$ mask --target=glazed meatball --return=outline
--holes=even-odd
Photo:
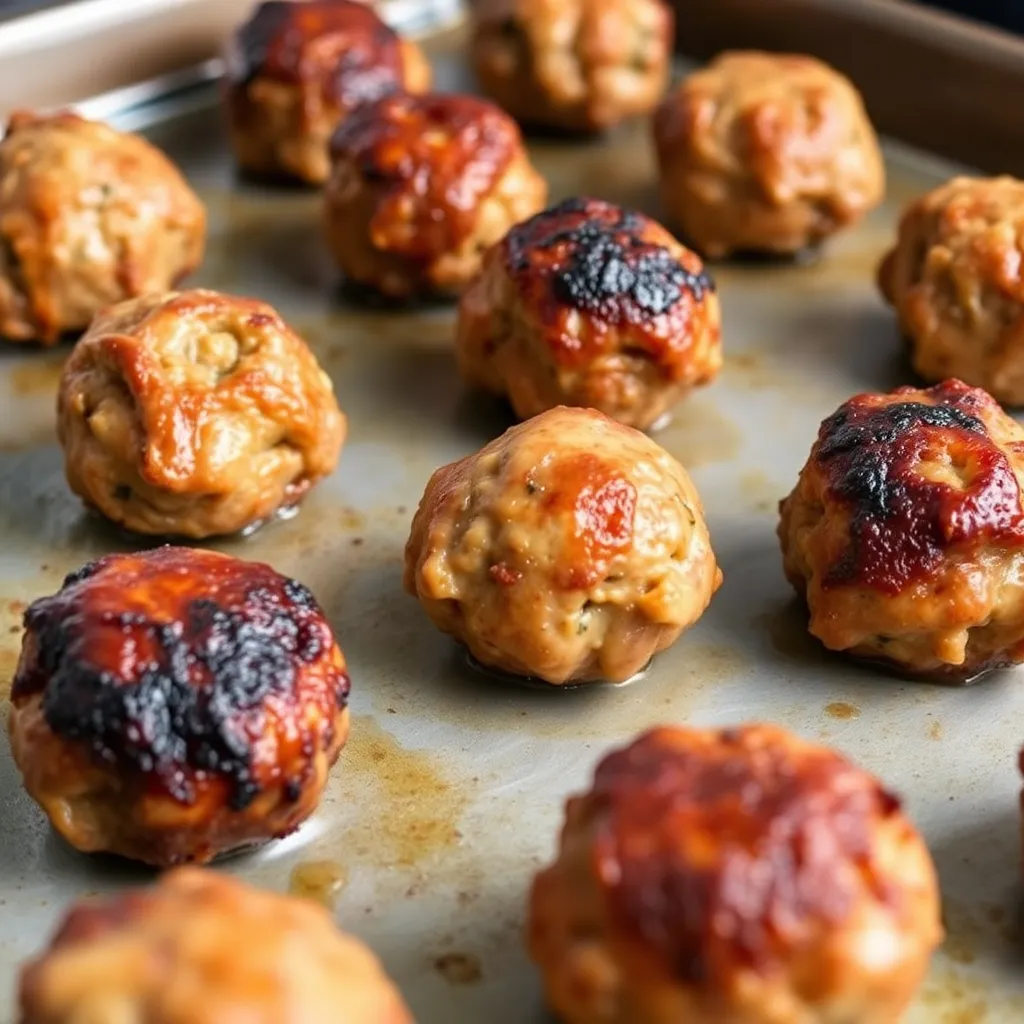
[[[314,483],[335,469],[347,426],[328,379],[307,347],[270,306],[257,301],[201,290],[140,298],[102,311],[75,347],[64,367],[58,397],[58,428],[69,486],[87,505],[115,523],[142,534],[202,538],[250,529],[271,515],[296,506]]]
[[[810,608],[810,632],[831,649],[874,660],[905,676],[966,681],[988,669],[1024,662],[1024,512],[1020,487],[1024,476],[1024,431],[983,391],[952,380],[926,390],[903,388],[889,394],[862,394],[851,399],[825,420],[794,490],[782,504],[779,531],[786,575]]]
[[[13,341],[55,344],[63,333],[83,330],[102,306],[170,288],[199,265],[203,257],[206,227],[204,207],[169,159],[142,138],[65,112],[46,117],[19,112],[12,116],[0,148],[0,335]]]
[[[795,254],[858,220],[884,197],[884,167],[878,143],[857,90],[846,78],[818,60],[805,56],[744,52],[723,53],[707,67],[689,76],[664,100],[655,117],[654,134],[660,171],[662,202],[672,224],[705,255],[715,259],[748,252]]]
[[[315,904],[251,888],[239,881],[197,867],[174,869],[148,889],[129,890],[72,905],[45,951],[23,968],[19,987],[20,1024],[125,1024],[223,1024],[228,1021],[273,1024],[412,1024],[412,1017],[375,956],[359,941],[336,930],[328,914]]]
[[[660,100],[668,81],[674,28],[672,10],[661,0],[488,0],[477,7],[472,44],[473,63],[483,91],[521,122],[587,133],[605,130],[627,118],[650,112]]]
[[[653,425],[688,389],[711,381],[721,368],[720,309],[713,283],[697,255],[682,246],[658,224],[643,215],[594,199],[570,199],[515,227],[485,256],[482,274],[462,296],[457,333],[457,354],[463,376],[473,384],[506,396],[521,419],[561,404],[595,408],[622,422],[642,429]]]
[[[418,93],[430,88],[430,67],[416,43],[400,39],[366,3],[343,0],[307,0],[301,3],[266,0],[239,29],[228,48],[225,98],[231,141],[240,167],[258,175],[290,177],[318,185],[326,181],[330,171],[328,144],[332,132],[356,106],[402,91]]]
[[[472,456],[437,470],[428,484],[413,523],[405,555],[405,589],[419,600],[436,626],[462,643],[482,666],[555,684],[628,680],[700,618],[721,581],[698,494],[684,468],[648,437],[593,410],[559,407],[516,426]]]
[[[84,852],[110,852],[158,866],[208,861],[217,855],[293,832],[316,808],[328,774],[347,736],[349,682],[344,659],[320,607],[306,588],[266,567],[209,551],[166,547],[139,554],[106,556],[68,577],[57,594],[35,601],[26,612],[22,653],[12,686],[9,728],[13,756],[28,790],[66,841]]]
[[[327,240],[339,266],[351,280],[397,298],[424,293],[459,292],[479,271],[482,253],[501,238],[510,226],[540,210],[546,199],[547,185],[531,166],[515,123],[493,105],[473,97],[448,95],[396,95],[362,107],[344,122],[332,139],[333,170],[326,192]]]
[[[915,370],[928,381],[940,381],[952,375],[985,389],[1007,405],[1024,405],[1024,279],[1020,264],[1021,236],[1024,232],[1024,183],[1012,178],[978,179],[958,177],[911,203],[900,221],[897,241],[880,266],[879,281],[882,292],[895,309],[909,345]]]
[[[810,745],[774,726],[753,725],[719,732],[670,727],[653,730],[599,763],[591,791],[569,800],[557,858],[534,882],[529,905],[528,946],[542,973],[549,1005],[568,1024],[896,1024],[912,997],[942,936],[937,879],[927,849],[893,797],[873,778],[829,749]]]

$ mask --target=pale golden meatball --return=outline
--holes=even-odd
[[[880,662],[901,675],[966,681],[984,671],[1024,661],[1024,511],[1020,487],[1024,476],[1024,430],[983,391],[952,380],[928,389],[902,388],[888,394],[861,394],[849,400],[824,421],[795,489],[781,505],[780,537],[786,575],[810,608],[810,632],[828,648]]]
[[[709,258],[752,252],[793,254],[854,223],[883,199],[885,171],[879,145],[858,92],[849,80],[825,64],[808,56],[730,51],[685,79],[663,102],[655,117],[654,135],[660,171],[662,202],[672,226]]]
[[[915,370],[928,381],[940,381],[952,375],[989,391],[998,401],[1015,406],[1024,405],[1024,277],[1021,270],[1021,239],[1024,234],[1024,182],[1008,177],[981,179],[958,177],[909,204],[901,219],[897,240],[878,269],[882,293],[895,310],[909,346]]]
[[[293,832],[316,809],[331,767],[347,737],[349,679],[344,658],[320,607],[307,588],[266,566],[199,549],[164,547],[140,554],[105,556],[68,577],[57,594],[36,600],[27,610],[21,658],[12,684],[8,725],[13,757],[26,787],[64,839],[83,852],[110,852],[158,866],[207,861],[218,855]]]
[[[318,480],[334,471],[345,435],[346,421],[337,405],[330,380],[302,339],[287,326],[273,308],[261,302],[204,290],[149,296],[101,311],[64,366],[58,397],[58,435],[63,446],[68,484],[86,505],[118,524],[142,534],[199,538],[235,533],[255,526],[275,513],[295,506]]]
[[[326,193],[327,240],[339,266],[350,280],[396,298],[429,293],[456,294],[479,272],[483,252],[500,239],[512,225],[538,211],[546,201],[547,185],[530,163],[515,123],[495,106],[473,97],[450,95],[398,95],[361,107],[344,122],[332,139],[333,169]]]
[[[879,782],[832,751],[803,742],[773,725],[753,725],[716,731],[664,727],[647,733],[599,763],[591,791],[569,800],[557,858],[533,883],[528,912],[528,950],[542,973],[549,1005],[565,1024],[896,1024],[926,973],[929,959],[942,937],[938,884],[928,850],[894,798]]]
[[[674,26],[672,10],[661,0],[484,0],[475,7],[471,57],[483,91],[522,123],[559,128],[572,132],[592,132],[605,130],[632,116],[649,113],[656,106],[668,83]]]
[[[238,30],[227,49],[225,101],[231,140],[240,167],[255,174],[296,178],[316,185],[325,182],[330,172],[328,145],[332,132],[356,106],[400,91],[423,92],[429,88],[432,71],[417,44],[400,38],[366,3],[349,0],[305,0],[299,3],[265,0]]]
[[[357,939],[337,931],[326,911],[312,903],[255,889],[235,879],[198,868],[179,868],[163,876],[154,886],[76,902],[65,915],[47,949],[22,968],[19,991],[20,1024],[254,1024],[412,1024],[412,1017],[375,955]]]
[[[711,381],[722,367],[720,309],[714,286],[699,257],[679,244],[665,229],[642,214],[595,199],[569,199],[516,226],[485,256],[482,274],[462,296],[455,346],[462,375],[472,384],[506,396],[520,419],[562,404],[595,408],[626,424],[642,429],[652,425],[691,388]]]
[[[593,410],[559,407],[515,427],[473,455],[434,472],[415,516],[405,555],[405,589],[419,600],[436,626],[462,643],[481,665],[553,684],[628,680],[700,618],[721,581],[698,494],[684,468],[648,437]]]
[[[0,334],[9,340],[54,345],[63,333],[84,329],[97,311],[108,304],[170,288],[200,264],[205,248],[206,210],[173,164],[144,139],[65,112],[47,116],[19,113],[12,116],[0,148]]]

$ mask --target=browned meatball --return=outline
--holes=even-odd
[[[255,889],[237,880],[189,866],[171,871],[148,889],[129,890],[72,905],[46,949],[22,969],[19,996],[19,1024],[226,1024],[230,1021],[267,1024],[412,1024],[412,1017],[375,956],[360,941],[336,930],[328,914],[315,904]]]
[[[903,675],[967,680],[987,669],[1024,662],[1024,509],[1020,487],[1024,478],[1024,431],[983,391],[952,380],[926,390],[903,387],[889,394],[862,394],[851,399],[825,420],[794,490],[782,504],[779,531],[786,575],[810,608],[810,632],[831,649],[879,661]]]
[[[808,56],[744,52],[724,53],[705,68],[690,75],[664,100],[655,117],[654,134],[660,168],[662,201],[672,224],[704,254],[714,259],[745,252],[791,254],[815,244],[856,221],[881,201],[884,191],[884,166],[878,142],[858,92],[849,80],[822,62]]]
[[[558,857],[534,882],[529,905],[528,951],[541,969],[550,1006],[568,1024],[896,1024],[924,976],[932,953],[942,938],[938,881],[925,845],[892,796],[876,780],[831,750],[809,744],[772,725],[713,731],[667,727],[651,731],[599,763],[591,791],[568,801]]]
[[[361,107],[344,122],[332,139],[333,170],[326,192],[327,239],[340,269],[352,280],[396,298],[431,292],[459,292],[479,271],[483,252],[503,236],[511,225],[537,212],[545,203],[548,187],[529,162],[517,125],[495,106],[473,97],[449,95],[399,95]]]
[[[562,407],[551,410],[513,428],[475,454],[438,470],[429,481],[413,523],[405,555],[405,589],[418,598],[435,625],[464,644],[481,665],[551,683],[628,680],[700,618],[722,578],[712,551],[699,495],[683,467],[649,438],[592,410]]]
[[[485,256],[482,274],[461,298],[456,347],[461,372],[470,383],[507,396],[520,419],[561,404],[593,407],[624,423],[641,429],[651,426],[692,387],[712,381],[721,367],[720,310],[715,288],[699,257],[679,244],[665,229],[645,216],[596,199],[570,199],[516,226]]]
[[[1024,405],[1024,277],[1021,270],[1021,237],[1024,232],[1024,182],[1008,177],[981,179],[958,177],[909,204],[901,219],[897,241],[880,266],[879,284],[887,300],[893,305],[910,346],[914,369],[927,381],[940,381],[952,375],[986,390],[1007,405]]]
[[[580,132],[602,131],[629,117],[650,112],[661,97],[668,82],[674,25],[672,10],[661,0],[485,0],[476,6],[472,48],[474,66],[483,91],[521,122]]]
[[[200,538],[233,533],[254,526],[277,511],[296,505],[313,484],[336,467],[346,428],[329,380],[308,348],[271,307],[258,301],[202,290],[146,297],[104,310],[75,347],[64,368],[59,390],[58,428],[69,486],[84,502],[114,522],[143,534]]]
[[[344,659],[315,597],[303,586],[268,567],[204,550],[164,547],[146,553],[106,556],[68,577],[57,594],[37,600],[27,609],[22,654],[12,686],[9,728],[13,756],[28,790],[66,841],[84,852],[110,852],[156,865],[207,861],[219,854],[293,832],[316,808],[330,769],[347,737],[349,680]]]
[[[169,159],[143,139],[66,112],[43,117],[21,112],[12,116],[0,148],[0,335],[14,341],[34,341],[48,345],[58,342],[61,333],[82,330],[103,305],[169,288],[199,265],[204,253],[206,224],[204,207]]]
[[[306,0],[300,3],[265,0],[239,29],[228,48],[225,99],[232,144],[240,167],[255,174],[292,177],[314,184],[324,183],[330,172],[328,143],[333,130],[359,105],[400,91],[423,92],[430,88],[430,67],[416,43],[400,39],[367,4],[348,0]]]

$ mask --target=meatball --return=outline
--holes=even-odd
[[[336,468],[347,422],[338,408],[330,380],[307,347],[270,306],[257,301],[201,290],[144,297],[102,311],[75,347],[64,367],[58,396],[58,434],[63,447],[69,487],[87,504],[115,523],[142,534],[202,538],[249,529],[276,512],[296,506],[313,484]]]
[[[856,88],[842,75],[816,59],[804,56],[732,51],[687,78],[663,102],[654,119],[654,135],[660,171],[662,201],[672,224],[707,257],[716,258],[749,252],[792,254],[817,243],[858,220],[884,197],[884,166],[878,142]]]
[[[1024,477],[1024,430],[983,391],[952,380],[925,390],[905,387],[888,394],[861,394],[849,400],[824,421],[794,490],[782,503],[779,531],[786,575],[810,608],[810,632],[828,648],[877,661],[904,676],[965,681],[989,669],[1024,662],[1024,513],[1020,486]]]
[[[902,216],[896,242],[879,267],[879,284],[886,299],[894,307],[909,344],[915,370],[929,382],[955,376],[989,391],[998,401],[1015,406],[1024,405],[1024,280],[1020,265],[1020,238],[1024,231],[1024,182],[1008,177],[977,179],[958,177],[911,203]]]
[[[624,423],[643,429],[650,426],[691,388],[711,381],[721,368],[720,309],[714,286],[699,257],[679,244],[666,230],[645,216],[596,199],[570,199],[513,228],[485,257],[482,274],[462,296],[457,333],[457,353],[462,374],[472,384],[508,396],[517,415],[523,419],[560,404],[593,407]]]
[[[547,184],[531,166],[515,123],[493,105],[473,97],[449,95],[396,95],[365,105],[348,117],[332,138],[333,170],[326,191],[327,240],[340,268],[353,281],[396,298],[419,294],[459,292],[479,271],[482,253],[503,236],[510,226],[538,211],[546,203]]]
[[[668,82],[674,27],[673,11],[661,0],[489,0],[477,8],[472,44],[473,63],[483,91],[523,123],[586,133],[603,131],[632,116],[649,113],[659,101]]]
[[[599,763],[591,792],[569,800],[557,859],[535,879],[529,903],[528,946],[542,973],[550,1006],[568,1024],[896,1024],[921,981],[942,934],[937,878],[927,848],[892,796],[876,780],[834,752],[802,741],[773,725],[751,725],[717,732],[670,726],[653,730]]]
[[[265,0],[239,29],[228,47],[225,98],[231,141],[240,167],[254,174],[291,177],[317,185],[326,181],[330,171],[328,144],[333,130],[359,105],[400,91],[422,92],[430,87],[431,69],[417,44],[402,39],[365,3],[342,0],[307,0],[301,3]]]
[[[721,581],[698,494],[684,468],[648,437],[593,410],[558,407],[513,428],[475,454],[434,472],[414,519],[405,554],[405,590],[419,599],[435,626],[459,640],[482,666],[551,683],[628,680],[700,618]]]
[[[321,609],[308,589],[264,566],[209,551],[167,547],[139,554],[106,556],[69,576],[57,594],[35,601],[26,612],[22,652],[12,686],[9,728],[13,756],[28,790],[66,841],[84,852],[110,852],[159,866],[198,861],[293,832],[316,808],[328,774],[347,736],[349,682],[344,659]]]
[[[22,968],[19,997],[21,1024],[120,1024],[221,1024],[228,1021],[276,1024],[413,1024],[411,1015],[375,956],[361,942],[336,930],[327,912],[313,903],[266,892],[208,870],[187,866],[166,874],[153,886],[78,902],[68,910],[46,950]]]
[[[43,117],[23,112],[12,115],[0,148],[0,335],[12,341],[56,344],[62,333],[83,330],[102,306],[170,288],[201,263],[205,245],[206,219],[204,207],[179,172],[164,155],[139,136],[120,132],[67,112]]]

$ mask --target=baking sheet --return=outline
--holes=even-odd
[[[235,181],[212,95],[150,128],[150,137],[179,161],[210,207],[210,258],[193,283],[265,297],[305,336],[333,378],[351,429],[338,472],[314,491],[297,518],[216,546],[296,576],[315,591],[336,629],[353,677],[353,729],[318,813],[296,836],[218,868],[272,889],[309,892],[333,903],[339,924],[370,942],[402,988],[420,1024],[520,1024],[543,1021],[538,979],[524,956],[521,936],[529,878],[552,855],[566,795],[587,785],[598,757],[655,723],[728,724],[765,718],[844,751],[902,793],[940,868],[949,936],[907,1024],[997,1024],[1024,1019],[1024,989],[1017,942],[1019,839],[1015,753],[1023,737],[1021,673],[1003,673],[967,690],[899,682],[825,654],[810,638],[780,569],[775,504],[792,487],[821,419],[854,391],[890,388],[908,380],[895,327],[874,288],[873,272],[902,204],[956,169],[891,145],[889,202],[812,265],[718,267],[727,357],[720,380],[690,398],[656,439],[687,465],[701,491],[725,582],[704,618],[632,686],[559,692],[503,686],[477,676],[401,588],[401,558],[411,516],[432,468],[478,448],[512,423],[501,404],[463,391],[451,353],[453,310],[444,306],[400,313],[351,306],[341,294],[321,237],[319,196],[309,191],[270,191]],[[140,545],[84,514],[64,484],[52,417],[62,351],[28,354],[9,346],[0,356],[0,699],[16,663],[24,603],[57,587],[64,573],[101,553]],[[5,743],[0,745],[0,1021],[12,1020],[16,964],[40,946],[64,905],[77,896],[147,881],[152,873],[114,860],[79,855],[56,838],[22,789]],[[599,143],[538,142],[530,148],[555,197],[590,192],[658,214],[646,125],[636,124]],[[441,88],[459,87],[458,36],[433,47]]]

